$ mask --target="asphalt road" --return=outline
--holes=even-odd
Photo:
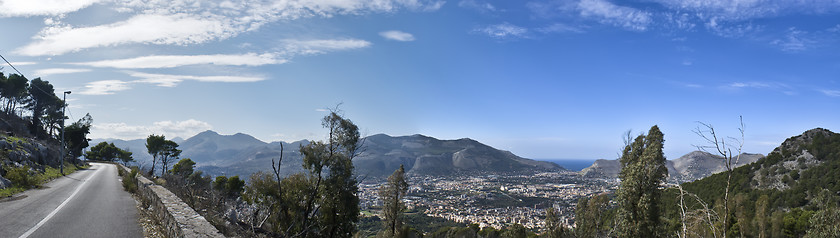
[[[141,228],[137,221],[138,217],[134,199],[122,187],[115,164],[91,163],[91,167],[52,181],[45,184],[45,188],[29,190],[21,194],[24,198],[8,201],[0,202],[0,237],[143,237]]]

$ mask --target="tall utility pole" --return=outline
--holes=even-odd
[[[63,94],[63,99],[61,123],[61,136],[60,159],[60,172],[63,176],[64,175],[63,168],[64,161],[65,155],[64,156],[65,142],[64,138],[65,136],[64,124],[65,116],[65,112],[67,103],[66,102],[66,96],[67,94],[71,94],[71,91],[65,91]]]

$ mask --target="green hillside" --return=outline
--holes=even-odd
[[[821,204],[816,201],[821,193],[835,200],[840,189],[840,135],[818,127],[788,139],[767,156],[753,163],[733,170],[731,189],[730,210],[731,223],[730,235],[752,237],[766,236],[775,237],[802,237],[806,230],[814,226],[810,218],[818,211],[837,204]],[[685,190],[696,195],[709,206],[716,207],[722,206],[725,186],[727,177],[724,172],[693,182],[682,184]],[[678,189],[669,189],[664,196],[669,204],[663,207],[677,207]],[[674,228],[679,228],[680,218],[678,209],[666,209],[668,219]],[[693,209],[703,206],[695,200],[687,199],[686,203]],[[716,209],[721,213],[723,209]]]

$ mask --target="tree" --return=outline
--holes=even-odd
[[[42,80],[39,78],[35,78],[30,82],[29,93],[31,100],[27,106],[32,112],[32,127],[33,133],[37,138],[44,133],[43,116],[47,114],[47,109],[50,108],[55,109],[54,104],[63,104],[63,101],[55,95],[53,86],[47,81]]]
[[[580,198],[576,207],[575,216],[575,222],[576,228],[574,231],[575,235],[580,238],[595,237],[601,237],[605,229],[604,218],[605,214],[609,208],[610,199],[608,194],[600,194],[590,198]]]
[[[193,173],[194,171],[195,162],[188,158],[181,160],[173,166],[172,170],[169,172],[172,174],[181,175],[179,176],[187,177]]]
[[[16,74],[10,74],[7,79],[5,76],[0,77],[0,83],[3,87],[0,87],[0,94],[6,101],[3,109],[6,113],[13,114],[16,109],[18,105],[23,103],[25,98],[29,97],[28,87],[29,89],[29,84],[28,79],[20,75]]]
[[[237,176],[228,177],[224,176],[218,176],[213,183],[213,188],[219,191],[224,195],[230,197],[238,197],[244,190],[245,182]]]
[[[258,208],[255,212],[252,226],[267,229],[281,237],[351,237],[355,232],[359,212],[358,183],[353,173],[352,159],[357,156],[362,143],[357,126],[334,111],[322,119],[322,125],[329,130],[327,142],[320,141],[301,146],[299,150],[303,157],[304,172],[291,175],[281,179],[279,172],[279,164],[274,168],[275,172],[274,176],[264,173],[253,174],[249,185],[243,195],[244,200]]]
[[[153,134],[147,137],[146,144],[147,151],[153,158],[150,175],[154,176],[154,172],[156,165],[157,160],[160,155],[166,141],[165,136],[161,135],[155,135]]]
[[[403,213],[405,206],[401,200],[406,195],[409,186],[405,179],[405,171],[403,165],[401,165],[393,174],[388,177],[386,184],[381,187],[379,193],[380,197],[384,202],[383,208],[384,224],[384,235],[387,237],[399,237],[399,232],[402,231],[403,219]]]
[[[133,154],[133,152],[126,150],[121,150],[119,155],[118,158],[125,166],[129,166],[127,165],[131,162],[134,162],[134,160],[132,156]]]
[[[660,216],[661,190],[660,186],[664,181],[667,171],[663,152],[664,136],[657,126],[652,126],[647,135],[639,135],[632,143],[625,145],[620,161],[623,167],[620,172],[621,184],[616,193],[618,202],[617,221],[617,229],[619,237],[658,237],[663,235],[660,230],[661,226]]]
[[[559,217],[554,207],[546,208],[546,214],[545,223],[546,231],[542,237],[551,238],[555,238],[574,237],[564,226],[560,221]]]
[[[112,143],[102,142],[92,147],[86,154],[86,158],[90,160],[103,161],[114,161],[118,159],[125,157],[131,158],[132,153],[117,147]]]
[[[311,218],[308,216],[303,219],[303,227],[307,228],[311,222],[320,222],[318,231],[303,229],[304,236],[351,237],[355,231],[355,224],[358,220],[359,206],[359,198],[355,195],[358,191],[358,183],[353,174],[354,167],[351,160],[357,156],[361,145],[358,127],[349,120],[342,117],[336,111],[332,112],[322,120],[322,126],[329,129],[328,143],[316,142],[301,147],[300,152],[304,155],[303,166],[315,182],[309,198],[306,204],[305,214],[312,214],[317,211],[316,215]],[[318,221],[313,221],[313,217]]]
[[[707,152],[713,150],[723,157],[727,174],[726,185],[724,190],[723,209],[723,237],[726,238],[729,232],[730,226],[729,222],[730,208],[729,194],[731,190],[731,182],[734,167],[738,164],[744,143],[744,135],[745,125],[742,117],[739,116],[740,126],[738,129],[740,133],[740,139],[732,137],[720,137],[716,132],[714,127],[710,124],[698,122],[701,126],[698,126],[694,131],[697,135],[704,139],[707,145],[695,146],[700,150]],[[734,145],[736,151],[732,151]]]
[[[764,238],[768,237],[767,227],[768,219],[767,219],[769,215],[768,210],[769,196],[765,194],[759,197],[755,204],[755,214],[754,221],[757,233],[756,237],[760,238]]]
[[[162,173],[168,172],[168,167],[169,163],[173,162],[179,159],[180,154],[182,151],[176,148],[179,146],[176,142],[169,140],[165,140],[162,146],[161,151],[159,151],[159,157],[161,162],[162,168]]]
[[[87,138],[87,136],[90,132],[92,121],[92,117],[87,113],[84,117],[73,123],[65,128],[65,138],[67,145],[68,151],[72,158],[76,158],[82,155],[83,149],[88,147],[90,139]]]
[[[814,200],[815,205],[819,208],[810,219],[811,228],[807,230],[807,232],[804,237],[810,238],[813,237],[840,237],[840,209],[838,209],[838,200],[836,195],[824,188],[816,197]]]

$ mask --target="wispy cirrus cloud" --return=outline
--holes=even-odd
[[[19,54],[29,56],[59,55],[91,48],[108,47],[129,44],[186,45],[230,38],[244,32],[258,30],[262,25],[279,20],[290,20],[313,17],[331,17],[335,15],[360,15],[381,12],[392,12],[401,9],[408,9],[418,11],[433,11],[442,7],[445,2],[436,0],[384,0],[378,1],[356,0],[329,1],[303,0],[275,2],[250,1],[241,0],[216,3],[197,4],[190,1],[116,1],[108,5],[116,10],[130,14],[136,14],[125,20],[103,25],[76,27],[61,23],[49,24],[34,39],[35,41],[15,50]],[[37,6],[38,11],[46,11],[47,7]],[[89,5],[78,5],[81,8]]]
[[[120,139],[127,140],[144,138],[151,134],[163,135],[169,138],[173,138],[177,137],[186,138],[191,137],[201,132],[212,129],[214,127],[206,122],[193,119],[179,121],[162,121],[154,122],[150,125],[130,125],[126,123],[93,123],[91,130],[91,138],[112,139]]]
[[[282,41],[282,54],[287,55],[307,55],[322,54],[327,52],[344,50],[348,50],[364,48],[371,46],[373,44],[365,40],[353,39],[332,39],[324,40],[320,39],[316,40],[296,40],[291,39]]]
[[[90,48],[136,43],[143,43],[167,45],[179,45],[201,43],[214,39],[232,37],[235,33],[233,26],[211,18],[183,14],[167,15],[146,14],[134,16],[124,21],[106,25],[87,27],[54,26],[43,29],[39,35],[35,37],[36,41],[16,50],[20,54],[29,56],[58,55]]]
[[[554,23],[547,26],[535,29],[537,30],[537,31],[548,34],[549,33],[582,33],[585,31],[579,27],[573,26],[567,24],[561,23]]]
[[[752,81],[748,82],[734,82],[720,86],[719,89],[736,92],[741,90],[754,89],[766,90],[775,91],[788,95],[797,95],[798,93],[796,87],[784,83],[778,82],[765,82]]]
[[[638,31],[645,31],[652,22],[652,13],[630,7],[617,5],[605,0],[581,0],[578,5],[578,8],[581,16],[594,18],[603,23],[622,27],[629,30]]]
[[[265,77],[249,76],[206,76],[184,75],[162,74],[158,74],[135,72],[126,72],[132,77],[136,78],[136,80],[127,81],[121,80],[105,80],[89,82],[84,87],[86,88],[79,94],[88,95],[111,95],[117,92],[123,91],[131,89],[133,84],[152,84],[161,87],[175,87],[184,81],[212,82],[231,83],[243,83],[263,81]]]
[[[76,68],[49,68],[45,69],[41,69],[34,71],[34,74],[38,77],[45,77],[53,75],[62,74],[80,73],[85,72],[90,72],[91,70],[92,69]]]
[[[13,62],[10,64],[17,66],[36,65],[38,64],[37,62],[33,62],[25,61],[23,62]]]
[[[388,31],[380,32],[379,35],[386,39],[390,40],[407,42],[408,41],[413,41],[416,39],[415,38],[412,34],[400,31],[392,30],[393,31]]]
[[[130,83],[125,81],[117,80],[102,80],[100,81],[95,81],[87,83],[84,90],[79,94],[88,95],[110,95],[120,91],[124,91],[130,89]]]
[[[653,0],[669,9],[690,12],[699,17],[708,18],[716,18],[726,20],[744,20],[800,13],[811,14],[815,14],[840,11],[840,2],[834,1],[810,0],[812,1],[790,0],[680,0],[676,1],[672,0]]]
[[[70,63],[76,65],[82,65],[96,67],[106,67],[122,69],[137,69],[160,68],[171,68],[189,65],[211,64],[214,65],[239,66],[257,66],[275,64],[282,64],[289,61],[279,58],[277,54],[269,53],[260,54],[252,53],[246,54],[224,54],[202,55],[156,55],[146,56],[124,59],[117,59],[75,63]]]
[[[464,8],[471,9],[484,13],[491,13],[496,12],[501,10],[497,8],[493,5],[491,3],[480,0],[463,0],[458,3],[458,6]]]
[[[827,96],[834,97],[840,97],[840,90],[836,90],[820,89],[821,90],[817,90]]]
[[[132,82],[143,83],[149,83],[164,87],[175,87],[181,82],[188,80],[203,82],[213,82],[236,83],[256,82],[265,80],[265,77],[235,76],[205,76],[183,75],[161,74],[157,74],[134,72],[132,72],[128,75],[140,79]]]
[[[497,39],[504,40],[523,38],[526,38],[529,31],[528,29],[523,27],[517,26],[507,22],[502,23],[494,25],[490,25],[473,29],[473,32],[483,34]]]
[[[697,26],[704,26],[707,31],[716,35],[729,38],[753,37],[767,29],[755,20],[796,14],[807,15],[819,15],[840,12],[840,2],[827,0],[812,0],[808,1],[794,0],[662,0],[642,1],[646,4],[630,1],[604,0],[534,0],[525,4],[535,18],[549,19],[560,18],[571,22],[590,21],[595,21],[601,24],[619,27],[633,31],[647,31],[653,29],[662,29],[670,31],[694,31]]]
[[[21,16],[26,17],[33,16],[58,15],[77,11],[102,1],[98,0],[75,0],[71,1],[51,0],[5,0],[0,2],[0,17],[16,17]]]

